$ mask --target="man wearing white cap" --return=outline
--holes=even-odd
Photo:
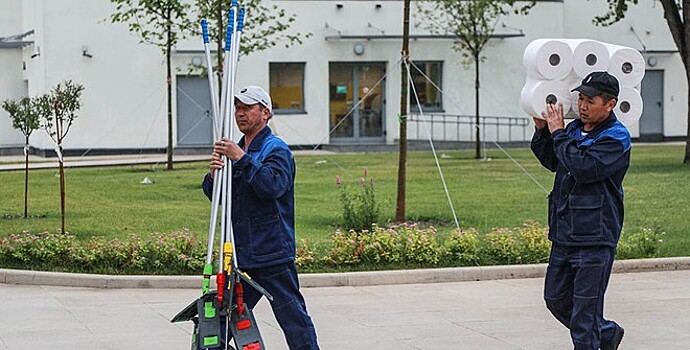
[[[306,308],[305,301],[299,290],[299,284],[295,264],[294,189],[295,163],[291,151],[283,141],[274,135],[267,125],[272,115],[272,105],[270,96],[263,88],[256,86],[246,86],[235,95],[235,121],[243,136],[237,144],[225,137],[215,142],[210,167],[210,173],[205,176],[202,187],[207,197],[212,199],[213,173],[224,166],[221,155],[225,155],[232,163],[232,220],[238,265],[275,298],[271,305],[277,320],[283,331],[290,350],[310,350],[319,349],[315,328]],[[249,285],[244,284],[246,304],[251,310],[263,295]]]
[[[547,307],[558,321],[569,329],[575,350],[618,350],[624,334],[623,328],[615,322],[603,318],[604,299],[623,222],[623,180],[629,166],[631,145],[629,132],[617,118],[613,111],[619,94],[619,82],[614,76],[606,72],[591,72],[574,91],[579,91],[578,108],[580,118],[565,126],[563,118],[563,105],[548,104],[542,119],[534,118],[536,130],[531,143],[531,149],[544,167],[556,173],[552,192],[548,195],[549,227],[548,236],[552,243],[545,281],[544,296]]]

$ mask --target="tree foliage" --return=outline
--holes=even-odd
[[[466,65],[474,62],[475,76],[475,159],[481,158],[480,141],[479,64],[483,59],[481,53],[494,32],[499,18],[511,13],[520,14],[526,14],[535,5],[535,1],[499,0],[428,0],[418,2],[418,8],[423,18],[421,25],[433,34],[453,36],[454,42],[454,50],[461,54]]]
[[[659,0],[664,10],[664,17],[672,36],[674,42],[680,53],[681,59],[686,71],[686,80],[688,83],[688,113],[687,117],[688,123],[688,129],[686,133],[686,146],[684,160],[684,164],[690,164],[690,47],[688,44],[688,38],[690,38],[690,24],[686,23],[690,16],[690,0]],[[607,0],[608,6],[608,10],[603,16],[597,16],[592,20],[596,24],[606,26],[611,25],[625,18],[629,4],[638,4],[638,0]]]
[[[266,1],[258,0],[247,0],[239,4],[246,9],[246,23],[243,35],[243,44],[240,50],[241,54],[246,55],[252,52],[267,50],[280,44],[287,48],[296,44],[302,44],[304,39],[310,37],[311,33],[292,33],[288,32],[290,25],[296,21],[296,15],[287,13],[284,9],[274,4],[270,6],[266,6]],[[217,7],[222,0],[197,0],[198,18],[217,18],[218,14]],[[217,20],[209,22],[210,36],[224,38],[226,25],[226,12],[221,18],[224,19],[219,32]]]
[[[70,79],[55,86],[49,94],[42,95],[38,99],[38,113],[40,113],[42,118],[42,126],[57,145],[61,146],[63,141],[77,117],[77,113],[81,107],[80,97],[85,88],[82,85],[73,83]]]
[[[111,22],[116,23],[126,23],[130,31],[139,35],[140,42],[157,46],[161,49],[166,58],[167,111],[167,134],[166,169],[173,170],[173,136],[172,103],[172,57],[171,52],[173,48],[180,40],[184,38],[191,25],[188,15],[190,4],[182,0],[111,0],[116,6],[116,10],[111,16]]]
[[[34,130],[39,129],[40,125],[40,116],[37,109],[36,100],[31,98],[25,97],[18,101],[10,100],[5,100],[2,104],[2,108],[6,110],[12,120],[13,129],[14,128],[20,131],[24,134],[25,138],[24,152],[25,156],[25,170],[24,203],[24,218],[28,218],[28,183],[29,161],[28,155],[29,145],[29,139]]]
[[[429,0],[418,2],[418,8],[423,18],[421,26],[434,34],[443,35],[450,35],[454,37],[454,50],[459,51],[469,64],[482,52],[486,44],[494,33],[498,19],[511,13],[520,14],[526,14],[535,5],[534,1],[528,2],[513,0]]]
[[[31,135],[33,131],[39,128],[39,116],[36,109],[36,100],[26,97],[18,101],[12,100],[5,100],[2,104],[2,108],[6,110],[9,114],[9,116],[12,120],[13,129],[14,128],[22,132],[27,139]]]
[[[139,35],[141,43],[159,46],[165,55],[170,47],[175,45],[179,40],[184,38],[185,34],[190,27],[190,23],[187,15],[190,9],[190,5],[184,1],[178,0],[111,0],[112,3],[116,5],[116,12],[111,15],[111,21],[114,23],[122,23],[127,24],[129,31]]]
[[[304,40],[312,36],[312,33],[293,33],[288,30],[296,20],[295,14],[288,14],[285,10],[276,5],[266,6],[266,1],[258,0],[249,0],[240,2],[239,6],[246,9],[246,22],[242,36],[242,43],[239,54],[244,55],[269,49],[279,45],[289,47],[302,44]],[[227,25],[227,12],[229,8],[229,0],[196,0],[195,5],[197,16],[197,24],[203,17],[208,20],[209,37],[215,38],[217,45],[217,61],[218,66],[222,65],[224,53],[223,49]],[[189,34],[200,36],[198,25],[190,27]],[[202,65],[190,65],[191,70],[199,69],[203,71],[207,68]],[[220,71],[220,67],[215,67],[215,71]]]

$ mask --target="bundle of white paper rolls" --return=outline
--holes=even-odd
[[[563,103],[565,117],[576,118],[578,114],[577,107],[578,93],[570,91],[579,85],[584,77],[595,71],[607,71],[618,79],[621,91],[615,113],[623,123],[629,126],[637,122],[642,114],[642,99],[637,88],[640,84],[645,72],[645,62],[640,52],[632,48],[584,39],[538,39],[531,42],[524,51],[523,64],[527,72],[527,78],[521,93],[521,106],[528,115],[540,118],[548,102]]]

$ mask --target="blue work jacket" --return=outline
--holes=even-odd
[[[232,219],[238,264],[241,269],[251,269],[271,266],[291,261],[295,259],[294,204],[294,187],[295,165],[293,156],[287,145],[272,133],[269,127],[265,127],[254,139],[241,159],[232,162]],[[208,173],[202,183],[204,194],[211,200],[213,188],[213,180]],[[237,145],[244,147],[244,136]]]
[[[567,246],[616,246],[619,239],[624,217],[623,192],[622,182],[629,166],[631,145],[629,132],[612,111],[607,119],[589,132],[583,132],[583,124],[579,119],[569,123],[565,129],[558,130],[551,134],[547,127],[535,131],[531,144],[531,149],[542,165],[556,174],[552,192],[548,195],[549,217],[549,239],[556,243]]]

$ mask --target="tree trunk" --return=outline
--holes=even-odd
[[[65,219],[66,195],[65,184],[64,163],[62,159],[59,162],[60,185],[61,207],[61,232],[64,236],[65,232]],[[57,145],[61,155],[63,153],[63,149],[61,145]]]
[[[682,19],[678,15],[678,2],[668,1],[661,1],[664,8],[664,15],[675,43],[679,50],[686,73],[686,81],[688,84],[688,112],[687,119],[688,123],[686,135],[686,145],[683,163],[690,164],[690,46],[690,25],[687,20],[690,15],[690,1],[683,0],[681,5],[682,15]]]
[[[25,146],[24,150],[25,156],[25,178],[24,201],[24,219],[28,218],[28,185],[29,163],[29,156],[28,152],[29,142],[29,135],[25,136]]]
[[[688,124],[686,136],[686,145],[684,158],[683,163],[686,164],[690,164],[690,71],[688,70],[688,66],[686,63],[686,80],[688,83],[689,88],[688,89],[688,117],[687,115]]]
[[[171,62],[171,51],[172,47],[171,42],[171,33],[172,29],[170,24],[171,18],[171,10],[170,6],[167,10],[167,17],[168,22],[167,27],[166,60],[167,82],[167,153],[167,170],[173,170],[173,133],[172,122],[173,124],[172,115],[172,85]]]
[[[408,92],[407,65],[409,57],[409,24],[410,0],[404,0],[403,31],[403,39],[401,55],[402,56],[401,69],[401,86],[399,126],[400,127],[399,136],[399,153],[397,197],[396,206],[396,213],[395,220],[399,222],[405,221],[406,193],[406,174],[407,152],[407,104]]]
[[[481,159],[480,138],[480,109],[479,90],[480,86],[479,77],[479,52],[474,52],[475,70],[475,126],[476,150],[475,159]]]
[[[664,17],[670,31],[675,44],[679,51],[680,57],[684,65],[686,73],[686,80],[688,84],[688,108],[687,115],[688,127],[686,135],[686,145],[683,163],[686,164],[690,163],[690,50],[688,46],[690,42],[690,24],[684,20],[690,17],[690,0],[683,0],[682,4],[674,0],[661,0],[660,2],[664,10]]]

